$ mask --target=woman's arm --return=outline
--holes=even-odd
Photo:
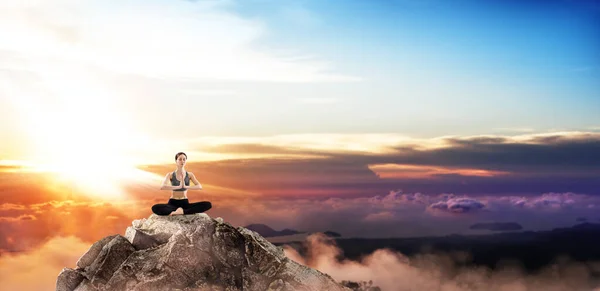
[[[189,172],[188,173],[191,179],[195,185],[193,186],[185,187],[186,189],[193,190],[201,190],[203,189],[202,186],[197,179],[193,173]]]
[[[170,176],[170,172],[168,175],[167,173],[160,188],[160,190],[173,190],[182,188],[182,186],[172,186],[168,185],[169,180]],[[182,182],[181,184],[183,184]]]

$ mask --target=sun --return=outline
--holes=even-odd
[[[113,199],[126,197],[125,187],[129,185],[149,182],[147,173],[136,168],[136,162],[129,154],[124,144],[134,143],[130,137],[128,142],[123,135],[106,132],[102,128],[110,128],[112,124],[95,124],[107,121],[102,120],[82,122],[74,122],[72,115],[64,120],[56,119],[50,122],[42,122],[42,119],[38,120],[39,133],[31,135],[33,142],[33,160],[37,163],[40,170],[52,172],[57,174],[60,182],[67,183],[81,193],[99,198]]]
[[[14,87],[10,98],[19,110],[19,128],[23,130],[29,141],[27,146],[28,159],[38,165],[38,170],[53,172],[57,174],[61,183],[66,183],[79,190],[77,192],[103,199],[126,198],[125,186],[142,183],[153,183],[162,178],[135,168],[139,157],[134,156],[138,147],[143,146],[146,141],[129,126],[130,120],[115,105],[116,92],[83,72],[53,67],[51,71],[37,70],[41,75],[37,90],[31,90],[24,92]]]
[[[87,147],[81,148],[72,148],[60,145],[54,148],[47,148],[44,152],[48,158],[44,159],[39,159],[38,166],[41,170],[57,174],[58,182],[66,184],[77,192],[89,196],[101,199],[123,199],[127,197],[126,186],[133,184],[144,182],[146,177],[132,164],[127,162],[126,158],[118,155],[113,152],[100,149]]]

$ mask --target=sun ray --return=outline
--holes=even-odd
[[[138,148],[148,143],[147,139],[130,126],[126,116],[119,116],[119,111],[114,104],[116,93],[87,71],[75,66],[56,65],[51,62],[42,62],[29,69],[37,74],[34,82],[30,77],[6,84],[4,88],[18,112],[19,124],[28,137],[30,144],[26,146],[29,153],[26,159],[34,162],[39,170],[57,173],[61,182],[70,184],[84,193],[99,198],[126,198],[125,185],[136,183],[156,183],[161,177],[135,168],[140,161],[136,152]]]

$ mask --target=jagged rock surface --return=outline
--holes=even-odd
[[[214,220],[205,214],[166,216],[158,216],[153,214],[147,219],[136,220],[126,229],[125,236],[115,235],[106,237],[93,244],[90,248],[78,261],[75,269],[65,268],[58,274],[56,291],[141,290],[180,290],[184,291],[201,290],[320,290],[351,290],[333,281],[331,277],[318,271],[299,264],[287,258],[281,248],[275,246],[253,231],[240,227],[236,228],[218,218]]]
[[[350,288],[353,291],[382,291],[380,287],[376,286],[373,286],[373,282],[371,281],[359,281],[361,282],[347,281],[345,280],[340,282],[343,286]]]

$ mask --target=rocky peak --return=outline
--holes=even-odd
[[[234,227],[219,218],[213,220],[206,213],[192,215],[158,216],[153,214],[147,219],[134,220],[131,226],[126,229],[125,236],[119,235],[108,236],[94,243],[86,253],[77,261],[75,269],[65,268],[58,274],[56,291],[119,290],[180,290],[184,291],[205,290],[350,290],[334,281],[330,276],[287,259],[282,248],[273,245],[257,233],[242,227]]]

